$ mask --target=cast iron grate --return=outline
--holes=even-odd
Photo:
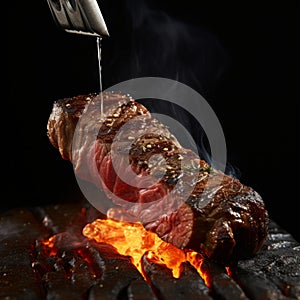
[[[144,272],[144,276],[138,271],[129,258],[118,253],[112,245],[96,243],[88,239],[81,234],[83,226],[97,218],[102,217],[93,207],[85,203],[51,205],[44,207],[13,209],[2,214],[0,218],[0,299],[86,299],[90,300],[99,299],[137,300],[164,299],[233,299],[300,299],[300,244],[293,237],[274,222],[270,222],[268,238],[262,250],[254,257],[240,261],[228,271],[222,266],[205,259],[202,264],[202,270],[208,276],[205,282],[193,266],[187,263],[182,264],[182,271],[179,278],[174,278],[171,271],[162,265],[155,263],[143,255],[142,261]],[[46,252],[40,243],[53,235],[61,239],[60,249],[53,254]]]

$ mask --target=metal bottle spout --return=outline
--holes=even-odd
[[[103,17],[97,2],[96,0],[47,0],[53,17],[58,26],[67,32],[86,35],[96,36],[98,37],[109,36],[109,34]]]

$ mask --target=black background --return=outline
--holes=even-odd
[[[218,116],[226,138],[230,171],[244,183],[251,186],[263,196],[271,217],[300,241],[298,201],[298,136],[297,126],[298,113],[296,105],[298,98],[296,83],[299,78],[296,62],[297,53],[296,46],[299,40],[299,30],[297,26],[296,3],[287,1],[280,5],[272,4],[264,7],[257,5],[246,6],[211,4],[199,1],[101,1],[100,6],[111,36],[102,40],[103,88],[127,79],[144,76],[161,76],[177,80],[187,84],[202,94]],[[54,101],[60,98],[98,91],[97,51],[95,38],[66,33],[55,25],[46,0],[36,1],[24,1],[18,0],[9,2],[5,8],[6,19],[5,42],[1,45],[6,51],[3,64],[9,66],[2,76],[9,82],[4,81],[2,105],[2,178],[1,205],[3,209],[73,201],[83,196],[76,182],[71,164],[67,161],[62,160],[57,150],[52,147],[47,137],[46,126]]]

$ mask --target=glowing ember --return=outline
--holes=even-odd
[[[57,251],[56,247],[55,246],[55,240],[56,236],[53,236],[51,237],[47,240],[43,241],[42,244],[47,247],[48,251],[47,255],[49,256],[53,256],[56,255]]]
[[[192,251],[194,252],[187,252],[187,261],[189,261],[191,265],[195,267],[199,274],[202,278],[207,286],[210,286],[210,282],[207,274],[201,271],[201,266],[203,262],[203,259],[199,253]]]
[[[83,230],[83,235],[100,243],[107,243],[115,247],[120,254],[132,257],[132,262],[143,275],[141,267],[141,259],[145,252],[149,253],[147,257],[151,259],[155,256],[155,260],[165,265],[172,270],[173,276],[178,279],[180,275],[180,266],[183,262],[188,261],[196,268],[203,279],[206,280],[200,270],[202,260],[201,256],[195,252],[190,252],[186,253],[171,244],[164,242],[154,233],[146,231],[141,223],[131,223],[116,221],[109,219],[104,220],[98,219],[93,222],[85,226]]]

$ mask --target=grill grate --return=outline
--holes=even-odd
[[[85,238],[81,233],[83,226],[96,218],[103,217],[95,209],[85,203],[51,205],[44,207],[13,209],[2,214],[0,218],[0,299],[9,299],[140,299],[281,299],[300,299],[300,245],[293,237],[274,222],[270,222],[268,238],[263,248],[255,257],[240,261],[234,266],[230,267],[230,272],[223,267],[208,260],[203,261],[202,268],[208,276],[207,286],[193,266],[188,263],[182,264],[182,272],[180,278],[174,278],[170,270],[162,265],[154,263],[144,255],[142,261],[144,272],[144,278],[131,262],[129,257],[121,255],[111,246],[107,244],[99,244]],[[60,248],[53,255],[46,253],[40,241],[46,240],[53,235],[61,239]]]

